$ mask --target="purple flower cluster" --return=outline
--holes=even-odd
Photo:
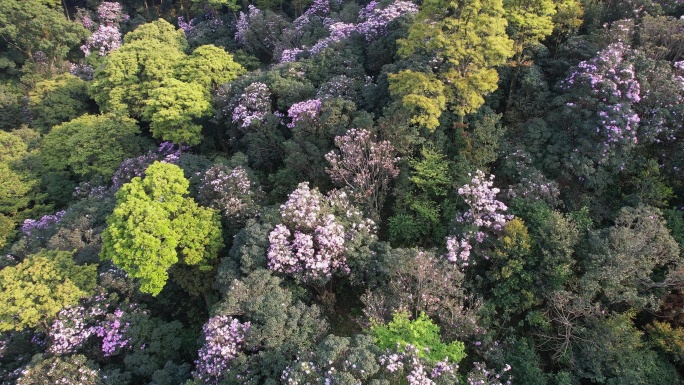
[[[238,354],[244,343],[246,334],[250,327],[250,322],[241,323],[236,319],[223,315],[211,317],[203,328],[203,332],[205,339],[205,343],[199,351],[195,374],[195,376],[206,383],[216,383],[228,366],[229,361],[235,358]]]
[[[131,324],[127,322],[122,322],[122,317],[124,316],[124,312],[120,309],[116,309],[112,314],[108,314],[105,320],[97,326],[93,326],[93,333],[99,337],[103,337],[102,344],[102,351],[104,356],[107,357],[114,355],[118,350],[127,346],[131,339],[125,339],[124,336]]]
[[[232,121],[239,124],[243,128],[249,127],[254,122],[261,122],[271,111],[271,93],[268,87],[263,83],[259,82],[255,82],[246,87],[239,99],[238,104],[233,110],[232,117]]]
[[[246,38],[245,34],[249,27],[249,19],[258,16],[262,12],[252,4],[248,5],[248,12],[247,14],[240,12],[239,18],[236,24],[235,40],[242,44],[246,44]]]
[[[352,33],[356,32],[356,25],[347,23],[338,22],[334,22],[328,26],[330,34],[329,36],[317,42],[309,51],[313,54],[315,54],[335,43],[347,39]]]
[[[360,22],[355,30],[364,35],[367,41],[371,41],[386,34],[387,32],[387,25],[391,22],[400,17],[408,15],[414,15],[418,13],[418,8],[413,2],[398,0],[382,10],[377,7],[378,3],[374,0],[359,12],[359,19],[364,21]]]
[[[85,81],[89,81],[93,80],[94,76],[94,69],[92,66],[85,64],[77,64],[71,63],[70,68],[70,74],[79,78]]]
[[[306,118],[313,119],[317,116],[320,111],[321,107],[321,103],[320,99],[313,99],[293,104],[288,111],[288,115],[291,119],[291,122],[286,126],[290,128],[294,128],[297,122]]]
[[[359,12],[359,18],[361,22],[357,24],[338,22],[328,18],[330,11],[330,0],[316,0],[310,8],[301,16],[294,21],[296,31],[300,31],[304,26],[310,22],[310,18],[316,16],[323,19],[323,24],[328,27],[330,33],[328,37],[320,40],[309,49],[310,53],[315,54],[335,43],[345,40],[355,32],[364,35],[367,41],[371,41],[387,33],[387,25],[394,20],[402,16],[412,16],[418,12],[418,6],[408,1],[399,0],[382,9],[378,8],[378,3],[374,0]],[[305,51],[305,47],[284,50],[281,56],[281,63],[296,61],[296,54]]]
[[[287,49],[283,50],[281,55],[280,62],[283,63],[293,62],[296,61],[296,56],[300,53],[305,52],[304,50],[296,48],[292,49]]]
[[[277,226],[269,235],[268,266],[272,270],[292,275],[306,282],[316,282],[327,281],[336,271],[347,275],[349,271],[346,259],[347,243],[355,240],[361,235],[371,235],[374,231],[374,222],[367,220],[363,220],[361,215],[348,201],[345,194],[339,191],[331,192],[326,199],[317,189],[310,189],[307,182],[299,184],[297,189],[291,193],[287,202],[279,208],[283,222]],[[335,214],[335,212],[344,213],[346,219]]]
[[[468,374],[467,381],[467,385],[512,385],[510,374],[504,383],[503,374],[510,371],[511,367],[507,364],[500,373],[490,369],[487,369],[485,363],[474,362],[474,369]]]
[[[457,222],[465,222],[473,225],[479,228],[500,232],[508,220],[512,219],[511,215],[502,214],[507,210],[507,206],[502,202],[498,201],[495,196],[501,191],[493,186],[494,175],[490,175],[488,179],[482,171],[477,170],[475,175],[471,180],[471,184],[467,184],[458,189],[458,194],[464,198],[470,209],[457,217]]]
[[[470,243],[468,238],[466,237],[460,239],[456,236],[451,236],[446,238],[447,258],[448,260],[455,263],[464,268],[468,266],[472,247]]]
[[[294,20],[293,24],[297,30],[301,30],[305,25],[309,23],[312,16],[317,16],[321,18],[326,19],[330,12],[330,0],[314,0],[311,6],[307,9],[303,15]]]
[[[86,56],[90,55],[92,51],[96,51],[100,57],[107,55],[112,51],[120,47],[122,41],[120,32],[118,28],[110,25],[100,24],[97,30],[88,38],[87,43],[80,47]]]
[[[395,150],[389,141],[376,141],[368,130],[349,129],[346,135],[335,137],[335,143],[341,153],[332,151],[325,155],[325,159],[330,163],[331,167],[326,169],[332,180],[343,185],[349,192],[352,198],[357,202],[363,202],[371,211],[375,212],[379,210],[390,181],[398,176],[399,172],[397,165],[400,158],[395,156]]]
[[[391,377],[404,377],[409,385],[435,385],[437,379],[457,382],[456,372],[458,368],[458,364],[448,364],[448,356],[445,360],[438,362],[430,369],[427,363],[420,359],[418,349],[410,344],[406,344],[403,352],[397,353],[387,353],[379,357],[379,361],[382,370],[389,372]]]
[[[633,108],[641,99],[641,87],[634,70],[634,65],[628,60],[635,55],[634,51],[627,47],[623,43],[619,42],[610,45],[598,53],[596,57],[588,61],[581,62],[576,69],[563,83],[565,87],[569,89],[572,85],[589,88],[591,96],[598,100],[597,108],[598,122],[596,132],[604,138],[602,145],[602,156],[606,158],[611,148],[619,145],[637,142],[637,129],[641,119]]]
[[[185,17],[181,16],[177,18],[178,25],[184,32],[186,36],[187,38],[195,27],[194,24],[196,20],[197,19],[192,19],[188,21],[190,22],[185,22]]]
[[[118,25],[120,22],[125,21],[130,17],[122,13],[123,9],[121,4],[117,2],[103,2],[97,9],[98,18],[101,23],[108,25]]]
[[[64,211],[60,211],[52,215],[46,215],[37,220],[29,219],[24,220],[21,229],[26,235],[31,235],[31,232],[37,229],[46,229],[60,221],[66,212]]]
[[[52,342],[48,352],[55,354],[67,354],[76,352],[92,334],[92,328],[86,324],[86,309],[82,306],[67,308],[60,311],[52,324],[49,332],[49,336]]]
[[[252,213],[255,203],[255,194],[252,188],[252,183],[244,167],[239,166],[231,170],[222,165],[218,165],[207,170],[200,184],[198,193],[200,201],[215,209],[219,210],[227,217],[245,217]]]
[[[138,308],[136,304],[131,304],[116,308],[112,311],[114,304],[106,297],[104,293],[100,293],[86,300],[83,305],[75,306],[61,310],[51,325],[48,336],[51,343],[48,350],[52,354],[70,354],[75,352],[83,346],[86,341],[92,337],[101,337],[101,352],[105,358],[116,354],[129,345],[131,339],[126,336],[131,323],[124,321],[133,315],[144,311]]]
[[[147,154],[132,158],[125,159],[113,175],[112,182],[115,189],[120,188],[124,183],[128,183],[135,177],[142,177],[147,167],[156,161],[160,161],[175,164],[178,160],[181,153],[189,148],[188,146],[177,147],[171,142],[162,142],[156,151],[149,151]]]
[[[93,52],[97,52],[99,56],[104,56],[121,46],[122,40],[122,36],[119,27],[119,23],[129,19],[128,15],[123,15],[121,4],[116,2],[104,2],[97,8],[98,19],[100,23],[97,29],[88,39],[86,43],[80,47],[87,57]],[[94,26],[92,20],[86,15],[82,20],[83,25],[91,30]]]

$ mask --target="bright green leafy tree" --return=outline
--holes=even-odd
[[[140,152],[140,140],[135,136],[141,132],[134,119],[114,114],[91,115],[87,114],[80,117],[52,128],[44,138],[41,147],[41,156],[47,169],[58,171],[69,171],[81,177],[92,177],[98,175],[106,177],[110,177],[124,159],[135,155]]]
[[[439,125],[439,118],[446,109],[446,98],[444,94],[444,84],[433,74],[406,70],[398,73],[389,75],[390,83],[390,91],[393,97],[402,101],[403,105],[412,112],[412,117],[411,122],[425,127],[430,130],[436,129]]]
[[[161,86],[151,91],[143,115],[145,119],[150,121],[150,128],[154,137],[178,143],[194,145],[200,143],[202,138],[200,125],[193,123],[193,118],[197,118],[210,115],[212,111],[210,102],[202,85],[197,83],[187,83],[171,78],[164,81]]]
[[[183,175],[183,170],[172,164],[156,162],[147,168],[144,178],[135,177],[131,182],[124,185],[116,195],[117,206],[107,220],[108,227],[103,234],[103,247],[100,255],[102,260],[111,260],[133,278],[140,279],[140,291],[156,296],[163,288],[168,278],[168,268],[180,261],[187,265],[199,265],[201,270],[210,268],[210,260],[216,258],[216,254],[222,243],[219,215],[212,209],[198,206],[192,199],[187,197],[189,182]]]
[[[95,285],[97,276],[96,265],[87,265],[79,266],[75,265],[72,252],[42,250],[25,258],[21,263],[0,270],[0,301],[4,304],[0,308],[0,331],[21,330],[27,327],[31,328],[40,326],[45,329],[52,318],[64,307],[76,304],[80,298],[89,296]]]
[[[176,71],[176,76],[178,79],[188,83],[196,83],[201,85],[207,90],[216,90],[220,85],[236,79],[238,75],[245,73],[245,69],[239,64],[234,62],[232,55],[228,54],[224,49],[211,45],[204,45],[197,48],[180,62]]]
[[[396,312],[393,318],[387,325],[375,324],[371,326],[371,333],[375,337],[376,343],[380,348],[403,351],[406,345],[409,344],[417,348],[418,355],[432,363],[441,361],[448,357],[450,363],[458,363],[466,356],[463,343],[458,341],[454,341],[448,344],[442,342],[440,336],[440,329],[438,325],[434,324],[430,318],[423,313],[416,319],[411,321],[407,312]]]
[[[505,64],[508,58],[513,55],[513,42],[506,34],[506,23],[502,0],[428,0],[423,2],[421,10],[410,28],[408,37],[399,41],[399,53],[403,56],[421,55],[429,61],[434,74],[444,87],[448,105],[456,115],[462,116],[475,112],[484,102],[484,96],[497,89],[498,77],[496,67]],[[409,75],[389,81],[408,82]]]

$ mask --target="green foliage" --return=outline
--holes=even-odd
[[[535,296],[534,272],[537,266],[537,262],[531,252],[532,248],[531,241],[528,230],[523,221],[518,218],[514,218],[506,223],[502,232],[497,241],[497,245],[491,256],[492,265],[489,272],[492,288],[493,302],[506,314],[521,312],[530,308],[539,301]]]
[[[68,21],[63,13],[60,2],[55,0],[4,0],[0,12],[0,35],[12,50],[19,51],[26,59],[37,60],[36,55],[39,50],[46,56],[45,61],[49,71],[61,66],[64,59],[71,48],[77,46],[87,35],[87,30],[79,23]]]
[[[202,9],[203,9],[207,6],[214,9],[220,9],[225,6],[229,9],[234,12],[240,10],[241,6],[239,5],[237,0],[191,0],[196,4]]]
[[[553,18],[556,12],[556,5],[554,0],[504,0],[503,4],[505,11],[505,15],[508,25],[510,31],[509,35],[515,42],[515,48],[519,56],[522,55],[523,49],[539,43],[546,37],[550,35],[554,29]]]
[[[311,351],[328,330],[328,325],[316,305],[308,306],[295,299],[291,291],[282,287],[280,279],[272,275],[268,270],[258,269],[244,279],[233,281],[223,301],[216,306],[215,314],[238,316],[245,321],[249,321],[251,325],[244,342],[244,351],[231,361],[224,375],[226,383],[240,383],[246,381],[257,384],[270,383],[281,377],[283,371],[294,357],[302,352]]]
[[[247,71],[239,64],[234,62],[232,55],[228,54],[224,49],[211,45],[204,45],[197,48],[188,56],[179,63],[176,72],[177,79],[189,83],[196,83],[201,85],[206,90],[215,90],[221,85],[236,79],[240,75],[244,74]]]
[[[668,184],[665,176],[661,174],[660,168],[657,161],[653,159],[649,160],[637,166],[640,170],[634,178],[628,182],[628,187],[622,190],[632,193],[625,197],[626,201],[634,205],[646,205],[660,208],[667,207],[669,201],[674,195],[673,190]]]
[[[158,88],[150,91],[142,117],[150,122],[150,128],[154,137],[180,144],[196,145],[200,143],[202,138],[201,134],[202,126],[193,123],[193,118],[207,117],[212,111],[210,101],[203,85],[195,83],[187,83],[170,78],[163,81]]]
[[[443,360],[448,357],[450,363],[458,363],[466,356],[464,344],[458,341],[454,341],[448,344],[443,343],[440,337],[439,326],[435,324],[423,312],[415,320],[411,321],[407,312],[397,312],[394,316],[393,320],[386,325],[377,324],[373,324],[370,330],[375,339],[377,346],[383,349],[387,349],[394,350],[399,352],[403,351],[407,344],[413,345],[418,351],[418,356],[424,358],[433,363]]]
[[[124,44],[129,44],[135,42],[153,43],[156,42],[171,49],[176,49],[183,52],[187,50],[188,46],[187,40],[184,32],[180,29],[176,29],[173,25],[162,19],[158,19],[152,22],[144,24],[138,27],[133,31],[126,34],[123,39]]]
[[[659,358],[657,354],[642,342],[642,333],[634,327],[628,315],[618,315],[608,318],[598,319],[588,328],[583,336],[583,342],[576,347],[575,356],[576,371],[580,377],[597,384],[617,385],[638,384],[646,384],[661,385],[679,383],[681,379],[676,370],[671,364]]]
[[[216,258],[216,254],[222,243],[219,216],[214,210],[198,206],[191,198],[186,198],[189,184],[180,168],[171,164],[156,162],[149,166],[144,179],[137,177],[122,187],[117,194],[117,206],[107,220],[108,227],[103,234],[103,244],[101,254],[102,260],[111,260],[133,278],[138,278],[141,282],[141,291],[156,296],[163,288],[168,277],[168,269],[180,259],[186,265],[199,265],[201,269],[210,269],[210,261]]]
[[[395,74],[389,74],[389,88],[393,97],[402,101],[404,107],[411,111],[412,115],[411,122],[424,127],[433,132],[439,125],[439,118],[446,109],[446,100],[443,83],[434,75],[421,72],[415,72],[411,70],[405,70]]]
[[[475,112],[484,102],[484,96],[497,89],[498,75],[495,68],[504,64],[509,57],[513,55],[513,41],[509,39],[505,32],[506,24],[502,0],[430,0],[423,2],[421,9],[409,31],[408,38],[400,40],[399,54],[405,57],[421,54],[428,58],[433,58],[438,64],[435,74],[445,89],[447,104],[456,115],[462,116]]]
[[[389,225],[390,241],[394,244],[409,246],[421,241],[426,242],[439,239],[441,241],[446,234],[446,224],[449,219],[444,217],[446,212],[445,207],[448,202],[447,197],[452,183],[451,176],[451,164],[442,152],[430,146],[426,146],[421,149],[419,158],[409,160],[410,175],[404,183],[400,180],[398,192],[404,189],[405,193],[401,194],[396,206],[398,212],[390,218]]]
[[[505,133],[505,129],[500,122],[501,118],[501,114],[496,114],[489,108],[485,106],[476,114],[472,117],[472,121],[464,135],[466,141],[464,154],[474,169],[486,170],[489,165],[497,160],[498,156],[498,151]]]
[[[29,94],[29,108],[32,116],[31,125],[43,132],[47,132],[50,128],[59,124],[76,118],[84,112],[87,108],[88,97],[87,92],[86,82],[74,76],[67,74],[62,74],[55,77],[37,83]]]
[[[652,325],[648,325],[646,329],[648,333],[650,342],[653,346],[667,354],[669,358],[681,368],[684,364],[684,329],[680,327],[674,328],[668,323],[664,322],[654,321]]]
[[[51,319],[64,307],[76,304],[80,298],[89,296],[95,286],[97,274],[95,265],[78,266],[74,264],[72,252],[49,251],[44,250],[29,256],[17,265],[6,267],[0,271],[0,300],[4,304],[0,310],[0,331],[19,330],[28,327],[32,328],[37,327],[46,330]]]
[[[82,385],[103,385],[105,384],[97,364],[89,360],[84,356],[80,354],[76,355],[56,355],[48,357],[41,354],[33,357],[27,368],[22,372],[22,376],[17,381],[17,385],[50,385],[58,383],[76,383]]]
[[[98,176],[110,178],[124,159],[135,156],[141,152],[142,144],[140,139],[136,136],[140,130],[135,120],[115,114],[91,115],[86,114],[75,119],[52,128],[44,138],[41,144],[41,157],[46,169],[53,171],[68,171],[82,178],[86,179]]]

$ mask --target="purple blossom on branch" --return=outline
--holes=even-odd
[[[233,110],[232,117],[232,121],[239,124],[243,128],[249,127],[254,122],[261,122],[271,111],[271,94],[269,88],[263,83],[259,82],[255,82],[246,87],[243,93],[240,97],[237,105]]]
[[[368,130],[350,129],[346,134],[335,138],[335,143],[341,153],[332,151],[325,155],[325,159],[332,165],[326,169],[332,180],[343,185],[355,202],[365,205],[374,216],[379,212],[390,181],[398,176],[399,172],[397,165],[400,158],[395,156],[395,150],[389,141],[376,141]]]
[[[24,220],[21,229],[26,235],[31,235],[31,232],[36,229],[46,229],[60,221],[66,212],[64,211],[60,211],[52,215],[46,215],[37,220],[29,219]]]
[[[223,372],[227,369],[229,361],[235,358],[238,354],[244,343],[246,334],[250,327],[250,322],[241,323],[236,319],[223,315],[211,317],[203,328],[203,332],[205,340],[204,344],[198,353],[198,359],[196,362],[196,370],[194,373],[199,379],[209,384],[217,383]]]
[[[336,191],[329,193],[326,198],[316,189],[310,189],[307,182],[299,184],[297,189],[291,193],[287,202],[279,207],[283,222],[277,226],[269,235],[268,264],[269,269],[291,275],[306,282],[325,283],[334,273],[349,274],[347,263],[346,256],[348,245],[363,236],[374,237],[375,226],[373,222],[362,217],[361,213],[349,204],[343,192]]]
[[[293,104],[288,111],[288,115],[291,119],[291,123],[287,124],[288,128],[294,128],[297,122],[306,118],[313,119],[317,116],[320,111],[321,107],[321,103],[320,99],[313,99]]]

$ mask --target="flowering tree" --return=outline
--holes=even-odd
[[[206,171],[199,186],[199,202],[222,212],[225,217],[246,218],[256,210],[256,193],[254,189],[253,183],[244,167],[240,166],[230,169],[222,165],[217,165]]]
[[[297,103],[296,103],[291,106],[288,111],[288,115],[292,120],[287,126],[290,128],[294,128],[297,122],[304,119],[314,119],[320,111],[321,107],[321,99],[312,99]]]
[[[326,198],[316,189],[310,189],[307,182],[299,184],[297,189],[291,193],[287,202],[280,207],[280,213],[283,221],[269,234],[268,265],[269,269],[293,275],[306,282],[323,283],[330,279],[333,273],[347,274],[350,272],[346,257],[348,252],[348,246],[353,245],[355,240],[367,237],[373,238],[374,224],[371,220],[364,220],[361,214],[348,203],[344,194],[337,192],[329,194]]]
[[[203,332],[205,341],[198,353],[199,357],[196,363],[197,367],[195,373],[198,378],[206,383],[212,383],[217,381],[228,366],[228,362],[236,357],[239,351],[243,346],[245,339],[245,335],[248,331],[250,327],[250,322],[240,323],[238,320],[226,315],[218,315],[209,319],[207,323],[203,326]]]
[[[475,175],[471,180],[471,184],[467,184],[458,189],[458,194],[463,197],[469,207],[468,211],[459,214],[456,218],[457,222],[462,223],[470,228],[458,236],[451,236],[446,238],[447,258],[463,267],[469,266],[472,247],[471,239],[481,244],[489,233],[500,233],[506,224],[513,216],[504,214],[508,208],[504,203],[496,199],[496,195],[501,191],[493,186],[494,175],[485,176],[484,172],[477,170]]]
[[[333,151],[326,154],[325,158],[331,165],[326,171],[334,181],[343,185],[354,201],[365,206],[370,212],[373,217],[378,217],[390,180],[398,176],[399,170],[396,164],[399,160],[395,155],[394,147],[387,141],[377,142],[371,136],[370,132],[366,130],[350,129],[346,135],[335,137],[335,143],[340,150],[340,155]]]
[[[271,111],[271,101],[270,103],[271,94],[269,89],[264,83],[256,82],[247,86],[239,99],[237,106],[234,107],[232,115],[232,121],[243,128],[247,128],[254,122],[263,120]]]

